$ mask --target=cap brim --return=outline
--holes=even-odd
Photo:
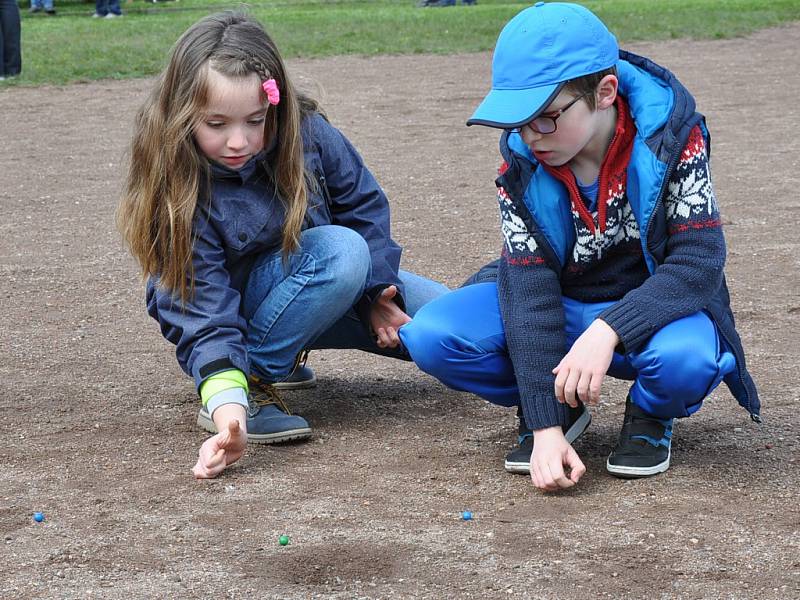
[[[466,126],[481,125],[504,129],[510,129],[523,126],[541,113],[553,100],[560,92],[565,83],[556,84],[528,89],[494,89],[490,91],[468,121]]]

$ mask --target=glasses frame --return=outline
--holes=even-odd
[[[523,127],[528,127],[533,131],[541,135],[549,135],[555,133],[557,130],[557,119],[565,113],[570,107],[589,94],[589,92],[584,92],[584,93],[576,97],[563,107],[557,111],[553,116],[545,115],[540,115],[532,119],[528,122],[518,127],[506,130],[510,133],[520,133]],[[543,132],[534,126],[534,122],[541,119],[547,119],[552,121],[553,131]]]

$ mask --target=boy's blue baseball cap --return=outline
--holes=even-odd
[[[507,129],[521,126],[529,122],[550,104],[567,81],[612,67],[618,62],[619,50],[616,38],[592,12],[578,4],[537,2],[534,6],[523,10],[507,23],[499,35],[492,60],[492,89],[468,121],[466,125],[483,125]]]

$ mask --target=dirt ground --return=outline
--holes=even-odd
[[[316,390],[286,394],[292,408],[312,421],[314,437],[306,443],[252,449],[218,480],[197,482],[189,474],[204,435],[194,424],[199,401],[146,312],[135,266],[122,247],[113,222],[134,111],[153,82],[144,80],[0,90],[0,357],[0,598],[754,598],[800,598],[800,421],[797,416],[800,301],[796,218],[800,145],[798,123],[800,23],[729,41],[678,41],[628,46],[670,67],[696,95],[713,134],[713,174],[729,246],[727,271],[738,323],[763,400],[764,425],[754,425],[725,389],[717,391],[694,418],[677,423],[672,468],[664,475],[641,481],[621,481],[606,474],[603,464],[621,424],[625,386],[608,383],[589,432],[576,445],[589,470],[581,484],[567,493],[544,495],[526,477],[506,474],[501,463],[517,432],[514,414],[466,394],[451,392],[409,364],[348,352],[313,352],[310,361],[320,380]],[[490,54],[289,61],[296,78],[321,94],[331,119],[356,143],[393,202],[394,237],[405,247],[403,267],[456,285],[501,248],[492,176],[498,163],[495,132],[463,124],[488,87]],[[473,511],[473,521],[460,520],[461,510]],[[44,523],[33,522],[33,511],[44,512]],[[278,545],[280,534],[290,535],[289,546]]]

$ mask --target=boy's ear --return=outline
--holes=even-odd
[[[612,106],[617,96],[618,88],[618,80],[616,76],[612,74],[609,74],[602,78],[598,84],[596,90],[596,101],[597,109],[606,109]]]

